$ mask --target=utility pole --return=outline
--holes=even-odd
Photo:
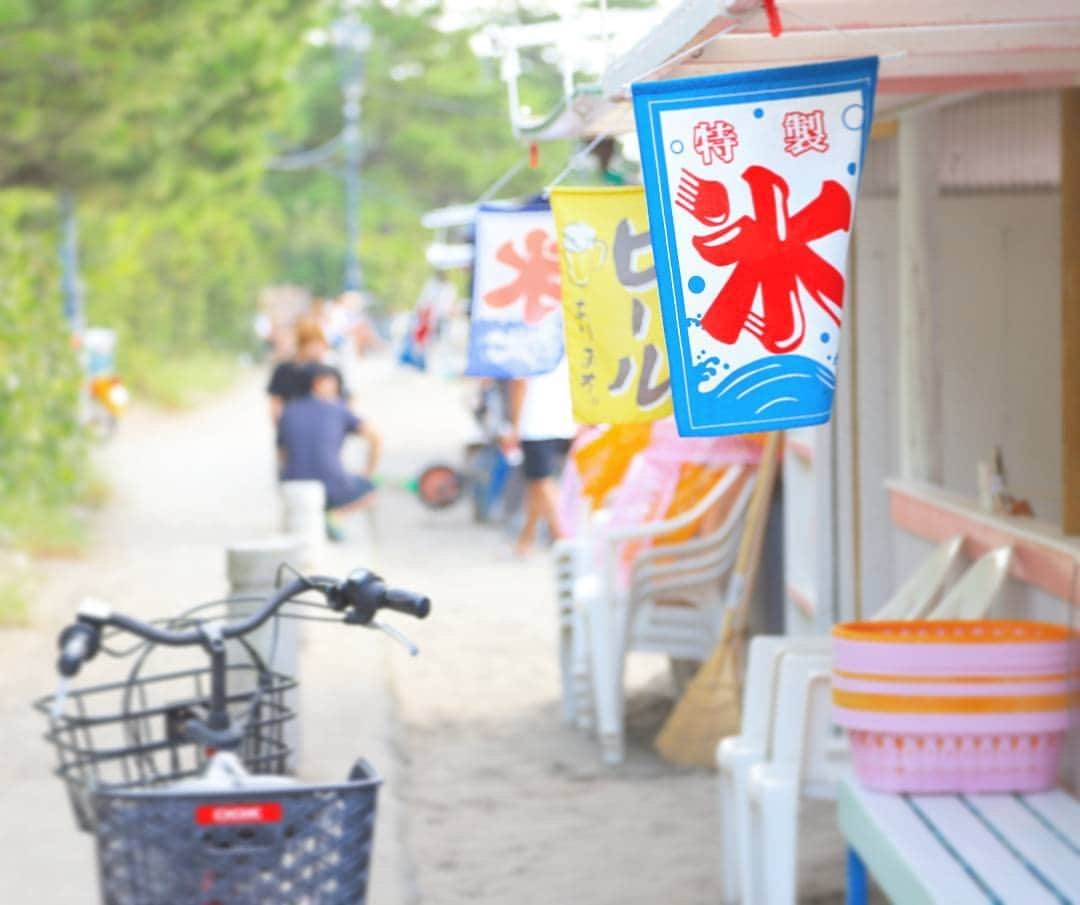
[[[362,277],[358,247],[360,232],[360,175],[361,157],[360,124],[363,83],[364,54],[371,44],[371,29],[360,21],[351,5],[330,27],[330,40],[337,50],[341,72],[343,128],[342,135],[345,159],[344,182],[346,242],[344,285],[345,291],[357,291],[362,287]]]
[[[80,333],[85,325],[83,290],[79,272],[78,251],[78,235],[75,193],[66,189],[60,193],[61,235],[59,254],[61,265],[61,285],[63,296],[63,310],[65,318],[73,332]]]

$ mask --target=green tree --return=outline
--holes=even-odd
[[[470,32],[441,32],[436,26],[438,8],[374,2],[364,8],[364,20],[372,28],[373,42],[367,54],[362,124],[363,146],[360,254],[366,285],[384,306],[401,307],[413,304],[427,272],[423,249],[432,237],[419,223],[424,211],[447,204],[471,202],[528,151],[510,132],[504,85],[491,61],[478,59],[469,48]],[[281,279],[306,285],[323,295],[340,290],[343,268],[344,218],[340,168],[320,170],[268,174],[266,184],[291,228],[283,247]],[[280,148],[316,147],[332,139],[341,129],[339,70],[333,50],[309,47],[296,68],[295,81],[299,87],[288,128],[279,134]],[[568,149],[564,142],[544,147],[539,170],[525,169],[504,188],[501,198],[537,193],[563,167]],[[556,77],[533,88],[538,108],[555,103],[559,90]]]
[[[0,0],[0,187],[68,188],[81,194],[112,188],[130,197],[134,181],[153,175],[157,192],[171,181],[175,189],[186,171],[258,167],[267,123],[282,94],[284,73],[315,3],[311,0],[25,0]]]

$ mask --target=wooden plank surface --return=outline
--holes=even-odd
[[[967,873],[934,836],[902,796],[867,791],[852,779],[841,784],[839,799],[839,814],[841,827],[847,840],[858,852],[877,882],[893,902],[915,905],[926,903],[977,905],[994,901]]]
[[[1061,266],[1062,386],[1063,462],[1063,529],[1066,534],[1080,534],[1080,87],[1062,91],[1061,143],[1062,163],[1061,186],[1061,215],[1062,249]]]
[[[966,805],[1001,834],[1007,846],[1028,863],[1032,872],[1037,872],[1043,882],[1068,901],[1080,902],[1080,849],[1075,849],[1068,838],[1026,806],[1020,796],[1000,795],[970,795],[963,798]],[[1080,807],[1074,804],[1079,813]]]
[[[853,779],[842,782],[839,800],[839,818],[843,832],[891,901],[902,903],[993,903],[1034,905],[1080,905],[1080,802],[1062,790],[1030,795],[894,795],[867,791]]]
[[[1036,813],[1066,839],[1071,846],[1080,854],[1080,801],[1059,788],[1048,792],[1023,796],[1023,804]]]
[[[956,858],[968,865],[979,883],[992,893],[995,900],[1012,905],[1061,905],[1061,900],[1036,880],[1023,864],[1002,842],[997,834],[976,816],[958,796],[911,796],[908,800],[911,807],[926,823],[928,832],[940,835],[951,847]],[[937,865],[925,865],[931,874],[935,873]]]

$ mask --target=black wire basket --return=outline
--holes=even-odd
[[[183,735],[184,724],[191,719],[205,720],[210,707],[210,667],[142,676],[134,672],[127,680],[77,689],[39,699],[34,705],[49,721],[45,738],[53,745],[59,758],[55,774],[64,780],[78,825],[82,830],[95,831],[97,822],[93,799],[98,793],[153,788],[198,775],[212,752]],[[248,772],[259,774],[284,774],[288,770],[292,753],[283,729],[296,715],[286,694],[298,684],[290,677],[252,663],[228,666],[228,706],[234,725],[246,727],[238,755]],[[64,709],[57,713],[58,696]]]
[[[217,903],[232,905],[365,905],[379,778],[364,760],[355,766],[348,782],[321,786],[305,785],[226,792],[167,790],[105,791],[96,795],[97,845],[103,901],[108,905],[167,905]]]

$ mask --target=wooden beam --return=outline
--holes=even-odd
[[[1061,261],[1062,384],[1063,461],[1063,531],[1067,534],[1080,534],[1080,87],[1062,91],[1061,142],[1061,223],[1062,255]]]
[[[960,82],[996,79],[1008,84],[1025,85],[1052,76],[1059,85],[1076,84],[1080,67],[1080,48],[1021,51],[1010,53],[945,53],[931,54],[911,53],[903,56],[882,58],[879,71],[880,82],[886,85],[891,82],[905,83],[916,80]],[[771,52],[762,51],[756,59],[698,59],[692,57],[674,64],[663,72],[665,78],[670,78],[726,72],[747,71],[776,66],[800,65],[834,60],[841,51],[832,54],[808,48],[803,54],[784,47],[782,37]],[[858,43],[846,50],[847,55],[860,52]],[[904,46],[895,40],[891,46]]]
[[[939,110],[913,111],[902,116],[899,133],[898,249],[899,319],[899,347],[900,469],[904,477],[940,485],[944,476],[942,429],[942,376],[936,296],[936,230],[939,152]]]
[[[748,33],[735,31],[708,45],[692,57],[698,64],[748,62],[765,64],[804,59],[829,59],[877,49],[882,56],[902,49],[910,57],[993,55],[1058,51],[1074,51],[1080,49],[1080,17],[1071,22],[1008,23],[856,29],[850,32],[839,32],[827,29],[799,31],[787,30],[778,41],[766,33]]]
[[[875,118],[871,130],[871,140],[881,140],[893,138],[898,134],[899,124],[898,119],[894,118],[890,119],[882,120]]]
[[[909,27],[915,25],[970,24],[994,22],[1071,21],[1077,18],[1076,0],[978,0],[905,0],[901,3],[873,2],[853,2],[849,0],[788,0],[779,6],[785,29],[809,22],[815,25],[821,23],[848,30],[871,27]],[[784,17],[785,8],[791,16]]]

